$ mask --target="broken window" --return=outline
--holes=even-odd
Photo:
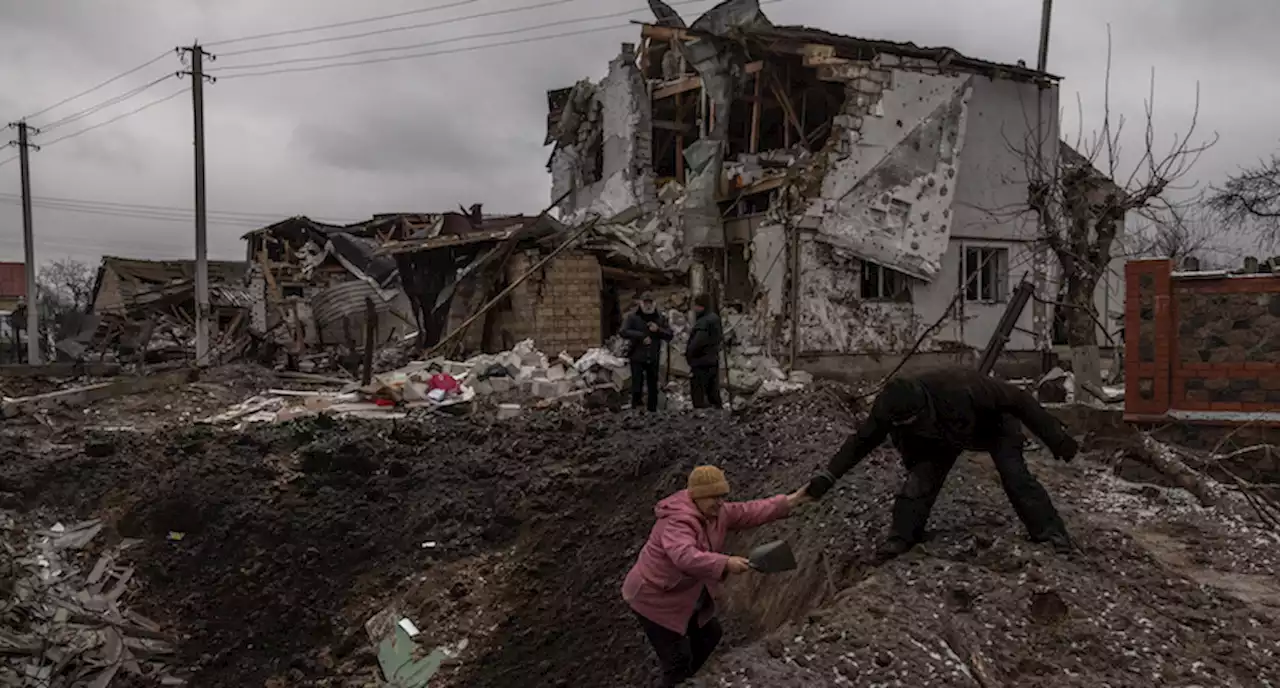
[[[745,153],[788,149],[799,146],[816,152],[823,147],[831,130],[832,121],[844,105],[845,89],[842,83],[819,80],[817,69],[805,67],[800,57],[786,56],[771,56],[753,74],[746,93],[736,98],[731,107],[730,120],[729,158]]]
[[[964,252],[963,277],[965,288],[965,300],[976,302],[1002,302],[1007,300],[1008,264],[1008,249],[987,247],[965,247]]]
[[[887,301],[899,303],[911,303],[910,278],[904,274],[878,264],[864,261],[861,264],[861,298],[865,300],[880,301]]]

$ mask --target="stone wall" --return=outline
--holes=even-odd
[[[1276,414],[1274,422],[1280,422],[1280,275],[1230,275],[1222,273],[1174,273],[1172,260],[1132,261],[1126,267],[1126,412],[1133,420],[1155,419],[1170,416],[1208,422],[1273,422],[1270,417],[1251,417],[1245,414]]]

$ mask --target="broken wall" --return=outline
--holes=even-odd
[[[609,73],[598,85],[580,81],[569,101],[578,96],[588,103],[585,116],[564,118],[558,128],[559,135],[549,166],[552,177],[552,200],[570,194],[560,207],[566,214],[576,215],[590,212],[608,218],[636,206],[646,213],[656,211],[657,201],[652,164],[652,107],[646,83],[636,63],[634,44],[623,44],[622,51],[610,64]],[[592,147],[598,142],[601,149],[598,160]],[[585,175],[581,172],[584,168],[591,171]]]
[[[554,355],[563,351],[576,357],[603,343],[601,316],[602,308],[600,264],[595,255],[580,250],[562,254],[516,288],[511,295],[511,318],[503,324],[504,337],[517,341],[532,339],[540,350]],[[513,280],[528,271],[540,258],[537,252],[522,252],[513,255],[507,266],[509,279]]]
[[[889,353],[908,349],[916,339],[919,322],[910,303],[889,303],[864,299],[861,293],[863,262],[851,251],[807,235],[800,242],[800,274],[798,353]]]

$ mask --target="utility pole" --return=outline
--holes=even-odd
[[[196,268],[195,283],[196,319],[196,361],[198,366],[208,365],[210,330],[210,316],[207,245],[207,222],[203,86],[206,79],[212,83],[214,79],[203,74],[204,57],[215,59],[196,42],[192,46],[179,48],[179,52],[191,56],[190,70],[179,74],[192,76],[192,93],[194,137],[195,235]]]
[[[1036,114],[1036,164],[1040,183],[1047,183],[1056,178],[1057,170],[1051,168],[1057,164],[1057,155],[1046,163],[1044,156],[1045,133],[1044,128],[1044,94],[1046,89],[1043,80],[1043,75],[1047,70],[1047,63],[1053,0],[1043,0],[1037,62],[1037,69],[1041,74],[1041,80],[1038,86]],[[1048,372],[1052,348],[1053,320],[1042,296],[1033,306],[1033,315],[1043,355],[1042,372]],[[1035,288],[1042,293],[1048,288],[1049,258],[1042,240],[1035,253]],[[1041,214],[1037,213],[1039,237],[1043,238],[1046,228]],[[1055,152],[1058,143],[1054,140]]]
[[[41,362],[39,316],[36,280],[36,273],[29,163],[29,149],[39,150],[39,146],[29,142],[29,135],[38,134],[40,130],[29,127],[25,120],[10,124],[18,130],[18,140],[10,143],[19,147],[19,155],[23,222],[27,320],[27,364],[38,366]]]

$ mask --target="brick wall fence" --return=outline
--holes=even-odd
[[[1137,421],[1155,421],[1174,415],[1188,420],[1223,424],[1271,419],[1250,417],[1244,413],[1275,413],[1280,421],[1280,275],[1230,275],[1219,272],[1175,273],[1171,260],[1140,260],[1126,264],[1126,313],[1125,318],[1126,418]]]

